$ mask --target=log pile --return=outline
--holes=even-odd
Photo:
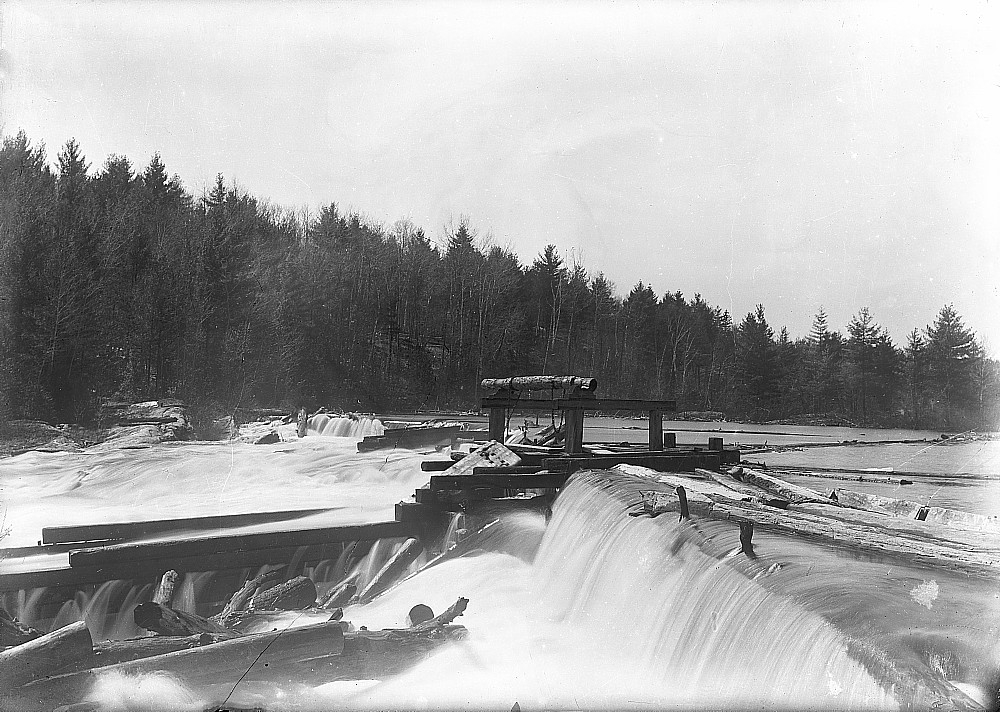
[[[295,679],[305,682],[362,679],[384,679],[418,663],[422,658],[445,643],[462,639],[467,631],[452,621],[463,613],[469,601],[463,597],[437,617],[423,604],[413,607],[428,611],[408,628],[367,631],[342,620],[343,610],[329,605],[346,601],[343,591],[350,587],[356,592],[356,574],[349,576],[319,606],[315,583],[302,575],[283,582],[280,572],[271,571],[246,581],[219,613],[209,618],[171,608],[178,572],[165,572],[152,600],[137,605],[132,614],[136,623],[151,632],[149,636],[127,640],[93,642],[85,621],[79,621],[44,635],[22,625],[1,610],[6,649],[0,651],[0,692],[0,706],[43,702],[43,707],[79,701],[93,686],[94,679],[103,674],[117,672],[133,675],[156,672],[171,674],[189,684],[216,684],[221,681]],[[405,567],[401,562],[420,550],[407,542],[382,570],[393,569],[397,577]],[[311,623],[287,628],[288,610],[302,611],[295,619]],[[382,576],[382,589],[390,583],[391,573]],[[243,632],[254,627],[267,629],[263,632]]]

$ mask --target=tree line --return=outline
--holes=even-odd
[[[384,227],[332,203],[317,211],[281,209],[218,178],[210,191],[195,197],[156,155],[139,171],[124,157],[110,156],[99,170],[91,170],[75,140],[67,142],[50,166],[45,150],[22,134],[4,139],[0,155],[0,419],[35,418],[61,422],[92,422],[103,401],[181,398],[208,414],[230,413],[237,407],[323,405],[365,410],[475,408],[481,378],[533,373],[576,373],[596,377],[607,396],[677,399],[679,411],[721,411],[730,419],[768,420],[831,412],[860,424],[966,429],[994,425],[1000,413],[1000,369],[950,304],[943,306],[932,324],[912,331],[903,345],[895,344],[866,307],[860,309],[841,334],[820,309],[807,336],[793,340],[784,327],[775,334],[761,305],[739,320],[702,299],[670,291],[661,296],[640,281],[622,298],[608,279],[566,259],[550,244],[530,264],[478,233],[466,218],[449,227],[439,245],[409,220]]]

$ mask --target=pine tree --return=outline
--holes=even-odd
[[[977,401],[976,375],[983,355],[974,333],[966,327],[952,305],[948,304],[941,308],[934,323],[925,329],[928,382],[933,403],[942,411],[945,425],[951,427],[971,424],[977,415],[968,405]]]

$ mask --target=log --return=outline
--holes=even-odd
[[[43,635],[40,631],[25,625],[21,623],[10,615],[5,609],[0,608],[0,647],[7,647],[20,645]]]
[[[515,466],[521,464],[521,458],[511,450],[495,440],[492,440],[475,449],[471,453],[454,464],[446,471],[448,475],[471,475],[475,467]]]
[[[984,515],[933,506],[928,506],[925,512],[924,521],[947,526],[975,531],[1000,533],[1000,517]]]
[[[782,509],[787,508],[790,501],[776,497],[764,489],[742,482],[729,474],[716,472],[699,468],[696,468],[695,473],[705,477],[738,495],[741,500],[748,497],[753,501]]]
[[[461,596],[458,600],[442,613],[426,621],[413,626],[409,630],[413,632],[420,632],[443,627],[451,624],[454,619],[464,614],[468,604],[469,600]]]
[[[597,388],[597,382],[596,378],[573,376],[520,376],[498,379],[490,378],[481,380],[481,389],[488,390],[528,391],[534,390],[565,389],[578,389],[583,391],[596,392]]]
[[[71,667],[75,670],[88,669],[130,661],[211,644],[232,638],[230,634],[218,634],[202,633],[189,636],[166,636],[158,635],[122,640],[111,640],[98,642],[93,645],[93,657]]]
[[[778,478],[747,468],[735,468],[731,473],[743,482],[754,485],[790,502],[796,503],[805,502],[818,502],[829,503],[831,499],[819,492],[802,486],[792,484]]]
[[[320,600],[318,604],[320,608],[336,608],[346,605],[357,592],[356,582],[359,576],[359,572],[355,571],[346,577],[328,591]]]
[[[258,610],[298,610],[308,608],[316,602],[317,596],[317,590],[314,582],[306,576],[296,576],[290,580],[268,589],[258,592],[252,599],[249,607]]]
[[[872,494],[862,493],[840,488],[835,488],[831,498],[839,504],[845,507],[878,513],[883,515],[916,519],[918,514],[923,507],[920,503],[907,500],[880,496]]]
[[[299,438],[305,437],[307,433],[307,429],[308,417],[305,408],[299,408],[297,415],[297,434]]]
[[[259,575],[247,581],[232,597],[220,613],[210,618],[222,625],[226,625],[231,617],[245,606],[256,591],[265,583],[279,579],[282,575],[280,568]]]
[[[92,655],[93,645],[90,633],[85,622],[79,621],[19,645],[0,652],[0,689],[11,689],[52,674],[63,669],[75,661],[87,658]]]
[[[42,544],[62,544],[117,540],[132,540],[150,536],[178,531],[201,530],[214,530],[233,527],[289,521],[328,511],[328,508],[207,516],[172,519],[87,525],[78,525],[47,527],[42,528]]]
[[[391,585],[424,550],[423,544],[417,538],[412,538],[405,541],[396,552],[383,566],[363,589],[356,595],[354,602],[366,604]]]
[[[63,674],[35,681],[22,690],[36,700],[80,699],[92,686],[99,676],[111,673],[132,676],[154,673],[173,675],[187,683],[202,684],[234,683],[243,677],[254,678],[248,671],[256,672],[258,676],[273,677],[282,674],[275,668],[324,655],[339,656],[344,652],[344,634],[340,622],[328,622],[313,625],[247,635],[210,644],[88,670]]]
[[[179,576],[178,572],[172,569],[165,572],[161,578],[159,585],[152,599],[153,602],[163,606],[169,607],[173,597],[176,583]]]
[[[320,609],[316,608],[310,608],[303,610],[292,612],[281,610],[241,610],[229,618],[229,626],[234,630],[243,635],[286,627],[293,618],[296,625],[304,625],[343,620],[343,608]]]
[[[133,612],[133,618],[136,625],[161,635],[174,636],[189,636],[203,633],[236,635],[235,632],[220,623],[194,614],[176,610],[153,602],[148,602],[137,605]]]

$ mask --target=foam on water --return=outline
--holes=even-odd
[[[307,429],[310,434],[328,436],[361,438],[371,436],[384,435],[385,429],[381,421],[376,418],[365,416],[334,416],[322,413],[310,417],[307,424]]]

